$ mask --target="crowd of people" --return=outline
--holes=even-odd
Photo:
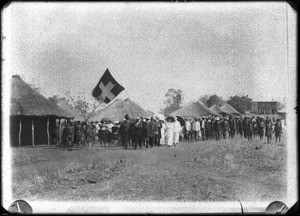
[[[277,120],[267,117],[265,118],[261,116],[251,117],[243,116],[210,117],[183,119],[179,122],[177,116],[170,116],[165,119],[153,118],[155,117],[146,118],[139,116],[132,120],[127,114],[121,122],[113,122],[110,120],[106,120],[91,122],[70,121],[66,122],[63,128],[61,139],[61,143],[70,147],[74,147],[91,145],[98,143],[104,146],[109,146],[113,141],[120,142],[126,150],[130,145],[136,149],[144,147],[149,148],[165,145],[176,147],[180,141],[193,141],[213,139],[218,141],[222,139],[233,139],[238,136],[242,138],[246,138],[250,141],[257,136],[261,141],[265,136],[267,144],[272,142],[272,134],[275,133],[275,142],[281,142],[282,126],[282,121],[278,118]],[[59,138],[58,125],[57,124],[52,137],[56,144]]]
[[[185,125],[183,128],[183,138],[187,141],[195,139],[196,140],[200,139],[204,140],[209,139],[215,139],[217,140],[231,138],[235,138],[237,135],[241,137],[246,139],[251,140],[255,137],[259,137],[261,141],[265,136],[267,143],[271,143],[272,138],[272,134],[275,133],[275,142],[281,142],[282,126],[282,122],[280,118],[276,120],[268,117],[264,118],[263,116],[254,116],[250,117],[244,116],[235,117],[231,115],[228,117],[204,117],[201,119],[185,119]]]

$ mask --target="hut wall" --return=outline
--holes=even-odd
[[[19,144],[19,127],[20,119],[16,117],[10,117],[10,138],[11,146],[18,146]]]
[[[47,136],[47,118],[37,118],[35,119],[34,120],[34,129],[35,127],[34,135],[34,139],[35,145],[47,144],[48,141]]]
[[[32,146],[32,119],[34,119],[34,125],[35,130],[34,137],[35,145],[43,145],[48,143],[47,130],[47,118],[38,118],[26,117],[22,117],[22,125],[21,142],[21,146]],[[19,146],[19,131],[20,117],[15,116],[11,116],[10,119],[10,138],[11,146]],[[51,143],[51,138],[54,131],[55,119],[56,118],[50,118],[49,121],[49,125],[50,145]]]
[[[21,142],[21,146],[25,146],[32,145],[32,118],[22,118],[22,125]]]
[[[49,121],[49,129],[50,141],[50,145],[51,145],[53,140],[52,139],[54,132],[55,125],[56,119],[54,118],[50,118]]]

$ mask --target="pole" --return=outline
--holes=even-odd
[[[21,146],[21,139],[22,125],[22,120],[20,116],[19,130],[19,146]]]
[[[32,119],[32,145],[35,146],[34,139],[34,119]]]
[[[49,118],[47,118],[47,144],[50,145],[50,138],[49,125]]]
[[[59,118],[59,124],[58,122],[59,129],[58,127],[59,133],[59,145],[61,145],[61,122]]]
[[[128,94],[126,90],[125,91],[127,95],[130,106],[132,114],[132,118],[134,118],[134,115],[131,102]]]

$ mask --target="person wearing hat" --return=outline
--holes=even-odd
[[[268,121],[268,123],[266,127],[266,131],[267,143],[270,144],[271,143],[272,135],[272,131],[273,133],[272,128],[272,122],[270,121]]]
[[[266,132],[265,136],[267,136],[267,128],[269,124],[270,121],[271,123],[271,118],[270,120],[268,116],[267,115],[265,122],[265,128],[266,126],[265,131]]]
[[[141,133],[142,131],[142,118],[139,116],[137,116],[137,119],[135,119],[132,130],[132,140],[134,148],[137,149],[138,144],[141,149],[142,147]]]
[[[181,126],[178,120],[177,119],[176,115],[174,118],[174,123],[173,121],[174,127],[174,136],[173,134],[174,138],[173,136],[174,141],[173,142],[175,147],[178,143],[179,145],[179,135],[181,130]]]
[[[164,121],[165,120],[160,120],[160,140],[159,144],[161,145],[165,145],[166,144],[165,139],[166,134],[165,136],[166,125]]]
[[[172,116],[171,118],[170,116],[166,118],[166,143],[169,148],[173,143],[174,137],[173,139],[174,133],[174,126]]]
[[[257,127],[258,135],[260,139],[261,141],[264,135],[264,127],[265,129],[264,122],[262,116],[258,116],[260,117],[257,117]]]
[[[205,140],[206,138],[205,127],[206,123],[206,119],[205,115],[202,119],[201,124],[201,130],[202,140]]]
[[[278,118],[275,124],[274,130],[273,133],[275,132],[275,138],[276,138],[275,142],[276,144],[278,140],[280,144],[281,141],[282,127],[281,119]]]
[[[199,139],[200,135],[200,131],[201,127],[200,128],[200,123],[196,117],[195,120],[193,124],[193,127],[194,137],[196,141]]]
[[[123,120],[123,121],[120,126],[118,133],[119,133],[121,139],[122,145],[125,148],[123,149],[127,149],[128,148],[129,136],[130,122],[129,117],[130,116],[126,115]]]
[[[244,138],[248,138],[248,130],[249,124],[248,126],[249,122],[247,116],[244,116],[244,118],[242,122],[243,128],[243,130]]]
[[[233,115],[230,115],[229,120],[230,137],[233,138],[235,138],[235,134],[237,126],[236,121],[232,116]]]
[[[211,118],[208,118],[206,122],[206,138],[209,139],[213,136],[211,134],[212,132],[211,133],[212,129],[212,122]]]
[[[157,145],[156,143],[157,141],[158,129],[158,125],[156,123],[154,118],[152,117],[151,116],[150,125],[149,123],[150,128],[150,132],[149,141],[150,147],[153,147]]]
[[[190,119],[187,119],[185,122],[186,137],[186,141],[192,141],[191,138],[192,140],[192,136],[191,132],[192,134],[191,128],[191,124]]]
[[[237,126],[238,132],[242,138],[243,136],[243,119],[241,115],[240,117],[237,121]]]
[[[142,145],[146,147],[147,148],[148,148],[149,142],[149,137],[147,127],[147,118],[144,118],[142,122],[142,128],[141,133]]]
[[[81,132],[81,128],[80,121],[77,121],[74,127],[74,144],[75,146],[79,146],[79,145],[81,142],[81,136],[82,136]]]
[[[220,122],[219,123],[220,119],[221,118],[217,117],[216,118],[214,122],[214,128],[215,136],[217,141],[220,140],[220,135],[221,131]]]
[[[67,138],[67,142],[70,149],[73,147],[74,143],[74,124],[71,120],[69,123],[67,134],[68,134]]]

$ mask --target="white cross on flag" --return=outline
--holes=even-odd
[[[113,77],[109,71],[108,68],[100,79],[99,83],[97,85],[94,89],[92,93],[93,97],[94,97],[101,102],[109,103],[112,100],[120,93],[124,90],[124,87],[119,84]]]

